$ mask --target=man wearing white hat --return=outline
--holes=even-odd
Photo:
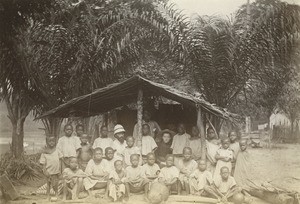
[[[125,141],[125,130],[123,126],[119,124],[117,124],[114,128],[114,137],[117,139],[113,141],[112,147],[115,151],[115,155],[114,155],[116,160],[123,160],[123,153],[127,145]]]

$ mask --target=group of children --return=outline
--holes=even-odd
[[[76,135],[73,135],[73,125],[67,124],[64,128],[65,135],[58,140],[57,145],[54,137],[47,137],[47,147],[41,156],[40,162],[43,164],[43,171],[47,178],[47,193],[50,199],[50,187],[52,186],[58,197],[58,183],[61,174],[64,185],[63,200],[68,198],[75,199],[79,198],[80,192],[87,192],[90,196],[93,189],[105,189],[105,196],[110,198],[114,201],[121,200],[125,201],[129,199],[130,193],[136,193],[144,191],[145,199],[148,200],[148,192],[154,182],[159,182],[164,184],[168,188],[170,193],[175,191],[175,193],[180,194],[185,190],[186,194],[214,197],[225,202],[236,193],[240,193],[241,189],[237,185],[234,178],[232,177],[236,159],[240,151],[240,146],[235,132],[230,132],[229,137],[222,140],[221,147],[211,132],[211,127],[207,131],[207,138],[206,145],[208,162],[201,157],[201,140],[197,127],[192,127],[192,135],[187,134],[183,123],[178,125],[178,133],[174,136],[171,130],[162,130],[160,139],[156,140],[151,136],[150,126],[146,123],[142,125],[141,147],[137,146],[135,137],[131,136],[125,137],[125,130],[121,124],[114,127],[114,133],[115,141],[108,136],[108,130],[106,126],[101,127],[101,137],[97,138],[91,145],[88,141],[88,135],[83,134],[83,126],[80,125],[76,126]],[[246,148],[242,140],[243,148]]]

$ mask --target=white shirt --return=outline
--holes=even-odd
[[[142,155],[146,155],[151,152],[153,151],[153,149],[157,148],[157,145],[154,139],[152,138],[154,137],[148,136],[143,136],[142,139],[142,148],[141,148],[142,150],[141,151]]]
[[[188,140],[191,136],[189,134],[185,133],[181,135],[177,134],[174,136],[173,141],[171,147],[173,150],[173,154],[183,154],[183,150],[185,146],[186,148],[188,144]]]
[[[123,144],[118,141],[120,140],[114,140],[112,144],[112,148],[115,150],[116,150],[114,156],[116,159],[117,160],[122,160],[123,162],[124,151],[127,145],[125,141],[124,140]]]
[[[71,137],[64,136],[60,138],[59,139],[57,145],[57,149],[62,153],[63,157],[75,157],[77,156],[76,149],[77,151],[80,147],[81,149],[81,142],[79,138],[80,137],[74,136],[69,136]]]
[[[108,147],[112,147],[113,141],[111,138],[102,138],[100,137],[96,139],[95,140],[92,147],[94,149],[98,147],[100,147],[103,151],[104,152],[106,151],[104,150]]]

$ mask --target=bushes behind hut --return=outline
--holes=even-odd
[[[0,165],[0,175],[3,175],[5,172],[11,180],[17,183],[19,183],[23,181],[34,180],[42,177],[42,169],[40,164],[39,163],[40,153],[29,155],[24,154],[18,159],[14,158],[11,152],[8,152],[2,155],[1,154]]]

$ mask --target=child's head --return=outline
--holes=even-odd
[[[80,136],[84,133],[84,129],[83,125],[79,124],[77,126],[76,124],[75,132],[76,130],[76,134],[78,137],[82,137]]]
[[[205,160],[199,160],[198,163],[198,168],[201,172],[205,171],[207,167],[206,162]]]
[[[171,137],[172,137],[170,132],[168,131],[164,131],[162,135],[162,141],[166,144],[170,142],[171,141]]]
[[[156,160],[155,154],[151,152],[147,154],[147,161],[148,165],[152,166],[152,164],[153,166]]]
[[[185,127],[186,126],[182,123],[179,123],[178,125],[177,132],[178,130],[178,134],[182,135],[183,134],[186,132]]]
[[[229,138],[231,143],[237,142],[235,141],[238,139],[236,131],[233,131],[233,130],[228,133],[228,138]]]
[[[185,147],[184,146],[183,153],[184,160],[188,161],[192,159],[192,149],[189,147]]]
[[[193,126],[191,132],[191,136],[194,137],[199,137],[199,131],[197,126]]]
[[[128,136],[126,139],[126,143],[129,148],[133,147],[135,140],[133,136]]]
[[[223,138],[221,141],[221,142],[223,149],[228,149],[230,145],[230,139],[228,138]]]
[[[170,154],[166,155],[166,166],[169,167],[173,166],[174,164],[174,156]]]
[[[56,138],[53,136],[48,136],[46,139],[47,146],[51,148],[55,147],[56,143]]]
[[[142,135],[144,136],[148,136],[150,133],[150,126],[147,124],[143,124],[142,127]]]
[[[73,131],[73,126],[70,124],[66,124],[64,127],[64,131],[66,136],[69,137],[72,135]]]
[[[247,148],[247,140],[246,139],[242,139],[239,143],[239,144],[241,151],[245,151]]]
[[[102,126],[101,129],[101,137],[104,138],[108,137],[108,128],[106,126]]]
[[[132,154],[130,157],[130,161],[133,167],[137,167],[139,163],[139,157],[141,157],[137,154]]]
[[[122,143],[125,141],[125,130],[123,126],[119,124],[117,124],[114,128],[114,135],[117,140]]]
[[[225,180],[227,180],[229,176],[229,168],[225,166],[223,166],[220,170],[220,174],[222,179]]]
[[[94,149],[94,160],[100,162],[101,161],[103,156],[103,152],[102,148],[98,147]]]
[[[123,162],[120,160],[116,160],[114,163],[115,170],[117,171],[121,171],[123,168]]]
[[[114,156],[114,152],[115,152],[113,148],[111,147],[107,147],[105,150],[105,156],[107,160],[112,160]]]
[[[69,166],[71,170],[76,170],[78,167],[78,161],[76,157],[71,157],[69,161],[70,161]]]
[[[80,138],[82,144],[87,144],[88,142],[88,135],[86,134],[82,134]]]
[[[215,136],[215,132],[213,128],[211,127],[210,126],[207,130],[207,139],[212,140],[210,139],[214,139],[216,135]]]

